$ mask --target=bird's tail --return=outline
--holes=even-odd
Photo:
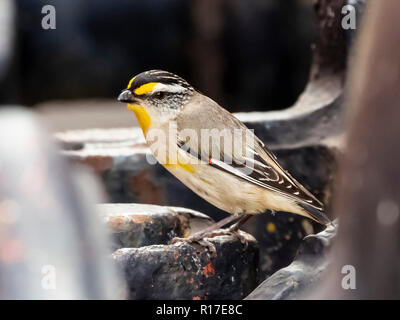
[[[327,225],[332,223],[331,221],[326,215],[323,210],[320,210],[313,206],[309,204],[302,202],[297,202],[297,205],[309,215],[309,217],[318,222],[324,225]]]

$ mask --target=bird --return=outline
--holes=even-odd
[[[127,108],[134,112],[149,147],[157,161],[192,191],[216,207],[231,214],[226,218],[192,236],[191,240],[199,242],[207,235],[233,221],[238,221],[227,231],[234,232],[252,216],[262,213],[288,212],[306,217],[325,225],[331,223],[330,219],[325,215],[323,203],[296,180],[279,163],[276,157],[259,138],[238,119],[216,102],[191,86],[186,80],[170,72],[161,70],[150,70],[141,73],[130,79],[127,86],[118,97],[118,102],[127,103]]]

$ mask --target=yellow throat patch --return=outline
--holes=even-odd
[[[139,124],[142,130],[145,135],[151,124],[151,119],[149,115],[143,107],[139,105],[135,104],[128,104],[127,107],[130,110],[134,112],[137,118]]]

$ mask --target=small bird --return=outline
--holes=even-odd
[[[213,100],[194,89],[187,81],[172,73],[160,70],[151,70],[139,74],[131,79],[118,98],[119,102],[128,103],[127,107],[134,112],[148,144],[155,157],[162,165],[185,185],[197,194],[218,208],[233,214],[196,235],[191,238],[196,240],[232,221],[239,221],[228,230],[232,233],[251,216],[268,211],[283,211],[308,217],[322,224],[329,224],[330,220],[324,213],[324,205],[277,163],[277,159],[261,140],[239,120]],[[220,140],[221,131],[237,138],[237,132],[249,139],[233,139],[222,145],[215,142]],[[162,141],[156,141],[154,132],[163,133],[166,138]],[[203,132],[212,133],[207,139],[200,139]],[[176,155],[173,160],[171,155]]]

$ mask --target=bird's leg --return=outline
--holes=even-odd
[[[196,242],[201,239],[205,237],[209,237],[210,234],[214,231],[221,228],[222,227],[231,222],[236,220],[241,217],[239,216],[231,215],[227,217],[198,232],[192,235],[187,238],[180,238],[176,237],[171,240],[171,244],[182,240],[184,241],[188,241]]]
[[[238,231],[240,227],[241,226],[249,220],[252,216],[251,214],[244,214],[237,222],[227,229],[230,230],[228,231],[234,232]]]
[[[239,231],[239,228],[253,216],[250,214],[242,214],[242,215],[238,221],[234,224],[228,228],[223,230],[217,230],[214,232],[214,236],[221,235],[235,235],[241,242],[245,247],[245,249],[247,249],[248,243],[246,237],[242,235]]]
[[[214,245],[204,238],[211,238],[220,235],[231,235],[233,234],[237,236],[241,242],[247,246],[247,241],[238,231],[239,227],[252,216],[245,214],[240,216],[232,215],[225,218],[201,231],[198,232],[187,238],[174,238],[169,242],[172,244],[182,241],[192,243],[197,243],[205,247],[210,251],[211,257],[216,257],[216,250]],[[235,220],[240,219],[234,224],[230,228],[218,230],[227,224]]]

